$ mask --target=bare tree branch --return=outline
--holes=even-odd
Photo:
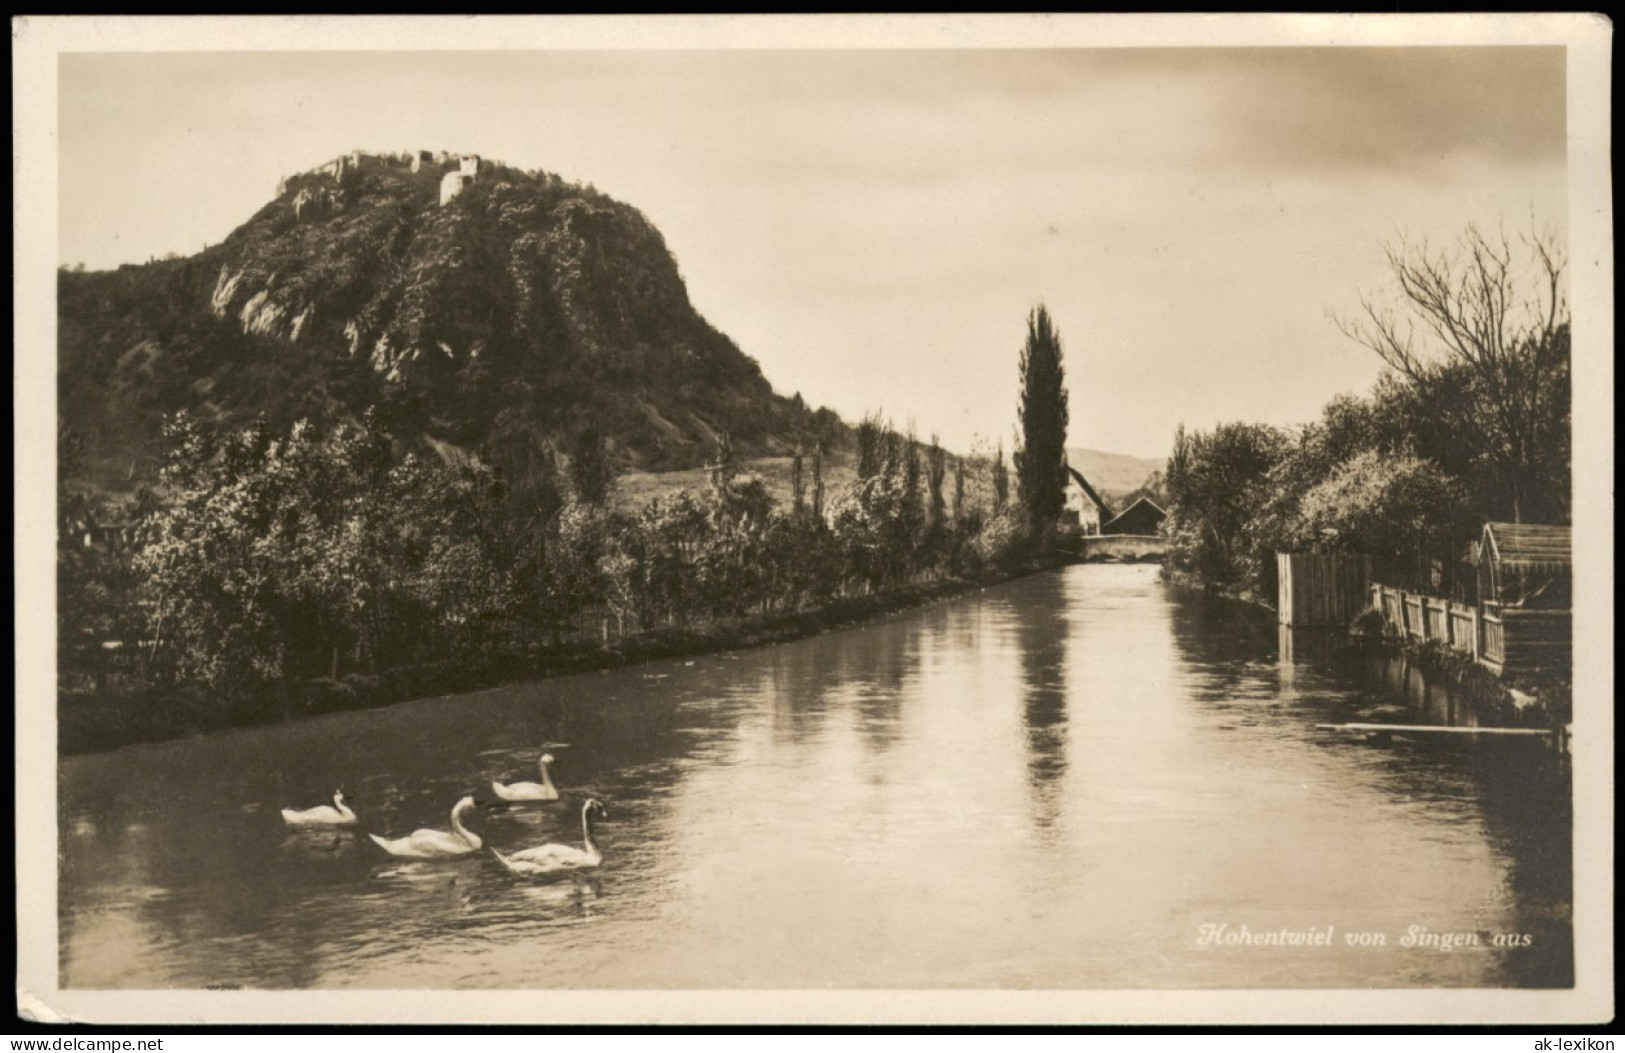
[[[1539,229],[1532,221],[1530,233],[1519,236],[1520,251],[1502,230],[1493,237],[1471,224],[1452,247],[1435,252],[1425,240],[1414,246],[1402,239],[1383,248],[1394,286],[1384,299],[1361,294],[1357,314],[1332,318],[1343,334],[1374,352],[1389,368],[1407,380],[1425,400],[1431,398],[1437,387],[1462,370],[1474,378],[1477,402],[1473,411],[1484,431],[1488,455],[1499,464],[1513,488],[1515,509],[1534,485],[1534,452],[1545,409],[1542,378],[1543,356],[1570,322],[1565,289],[1566,256],[1554,231]],[[1431,339],[1416,340],[1418,327]]]

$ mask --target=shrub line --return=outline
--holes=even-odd
[[[154,743],[235,728],[259,726],[328,713],[378,708],[423,698],[477,691],[505,685],[631,666],[640,663],[774,645],[861,625],[889,615],[1059,567],[1066,561],[1053,557],[1006,571],[997,571],[972,578],[944,578],[860,596],[838,597],[815,608],[750,616],[698,629],[653,629],[625,636],[609,643],[581,641],[396,667],[373,675],[353,673],[338,679],[322,678],[286,683],[256,699],[253,706],[225,709],[210,704],[210,698],[199,688],[99,699],[60,699],[58,707],[58,752],[63,755],[100,752],[140,743]]]

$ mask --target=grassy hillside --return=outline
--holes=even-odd
[[[1070,446],[1067,450],[1069,464],[1081,472],[1098,491],[1109,499],[1123,497],[1141,487],[1152,473],[1164,469],[1166,460],[1135,457],[1127,455]]]

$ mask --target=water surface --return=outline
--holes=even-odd
[[[1152,567],[1087,565],[1021,580],[869,625],[776,647],[643,666],[62,760],[60,804],[61,984],[66,987],[191,988],[1022,987],[1045,988],[1528,986],[1570,983],[1568,789],[1536,747],[1523,743],[1382,746],[1325,736],[1314,723],[1371,718],[1471,722],[1471,715],[1423,686],[1283,656],[1275,626],[1236,609],[1169,593]],[[589,793],[607,801],[612,818],[597,831],[607,860],[592,880],[537,883],[511,878],[488,853],[450,862],[404,863],[385,856],[363,835],[445,825],[454,800],[493,779],[532,778],[539,744],[553,740],[564,801],[470,818],[488,844],[505,850],[580,838],[578,807]],[[340,784],[362,819],[362,833],[291,833],[279,822],[279,807],[317,805]],[[1317,933],[1331,926],[1330,945],[1284,947],[1200,939],[1206,933]],[[1411,929],[1477,935],[1476,947],[1400,946]],[[1382,934],[1383,946],[1349,946],[1349,933]]]

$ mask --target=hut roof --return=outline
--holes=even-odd
[[[1103,526],[1103,532],[1109,527],[1125,519],[1142,506],[1146,506],[1155,512],[1158,521],[1165,519],[1167,514],[1164,510],[1148,497],[1142,496]]]
[[[1100,512],[1102,520],[1109,518],[1113,515],[1111,508],[1103,500],[1081,473],[1067,464],[1065,470],[1078,484],[1088,498],[1096,505]]]
[[[1537,524],[1491,523],[1484,525],[1484,553],[1499,564],[1545,564],[1566,566],[1571,564],[1571,527]]]

